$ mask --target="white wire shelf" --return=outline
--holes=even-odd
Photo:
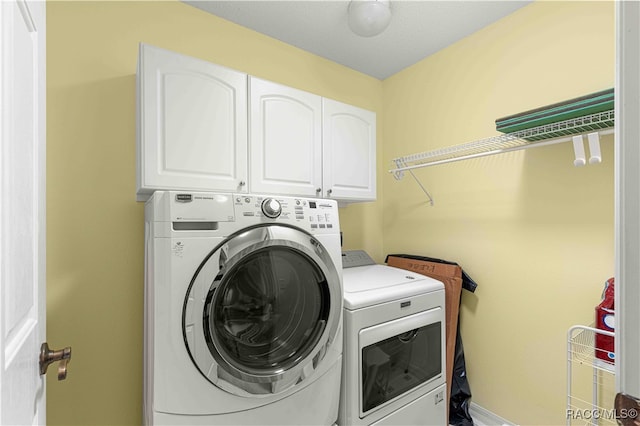
[[[595,426],[616,425],[614,406],[615,391],[615,364],[607,360],[606,356],[599,357],[600,354],[606,355],[606,351],[596,346],[596,335],[613,337],[616,333],[591,327],[578,325],[570,328],[567,334],[567,399],[566,414],[567,426],[582,425]]]
[[[609,372],[615,372],[615,366],[614,362],[606,360],[606,351],[596,347],[595,340],[596,333],[605,336],[614,337],[615,333],[608,331],[588,326],[573,326],[568,333],[568,356],[570,361],[576,362],[593,366],[595,368]]]
[[[597,132],[601,135],[613,133],[614,121],[614,110],[608,110],[598,113],[579,117],[526,129],[511,133],[499,135],[463,144],[396,158],[392,160],[394,168],[388,171],[398,180],[402,179],[405,171],[474,158],[553,144],[570,141],[574,135],[593,132]]]

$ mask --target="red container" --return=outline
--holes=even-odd
[[[615,291],[614,278],[611,278],[605,282],[605,286],[601,303],[595,308],[596,324],[596,329],[605,330],[611,332],[615,332],[615,316],[614,305]],[[612,363],[615,361],[614,344],[614,337],[606,335],[600,333],[596,333],[595,340],[596,354],[596,358]]]

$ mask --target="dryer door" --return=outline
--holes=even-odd
[[[340,277],[326,249],[312,236],[296,228],[278,225],[269,225],[247,229],[230,237],[212,251],[199,267],[192,280],[185,301],[183,313],[183,331],[189,354],[201,373],[215,385],[231,393],[242,395],[269,395],[283,391],[311,376],[322,360],[328,347],[335,343],[342,306],[342,295]]]

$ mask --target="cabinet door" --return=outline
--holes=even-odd
[[[194,190],[246,192],[247,162],[247,78],[245,74],[200,60],[141,43],[137,77],[138,91],[137,153],[138,157],[137,188],[138,200],[145,200],[154,190]]]
[[[321,175],[322,171],[321,124],[322,104],[321,97],[316,95],[270,82],[250,77],[250,186],[252,192],[312,196],[318,196],[322,181]]]
[[[323,99],[323,196],[348,201],[368,201],[376,199],[376,113],[328,99]]]

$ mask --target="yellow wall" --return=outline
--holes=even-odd
[[[47,275],[48,341],[53,346],[72,345],[73,353],[68,379],[58,383],[52,373],[48,383],[48,424],[104,425],[140,424],[142,419],[143,305],[143,204],[135,202],[135,78],[138,43],[143,42],[198,57],[264,78],[378,112],[380,122],[382,82],[177,2],[47,2],[47,133],[48,151],[47,164],[48,242]],[[381,231],[381,203],[368,203],[341,211],[346,247],[364,248],[380,258],[382,252]]]
[[[462,329],[473,401],[518,424],[563,424],[565,420],[565,331],[573,323],[590,323],[604,280],[613,274],[613,144],[610,138],[603,142],[604,164],[574,169],[571,146],[566,144],[423,169],[415,173],[434,195],[436,207],[428,207],[418,186],[408,177],[398,183],[386,171],[392,157],[465,142],[495,134],[494,119],[614,86],[614,2],[537,2],[400,73],[381,82],[177,2],[47,2],[48,276],[48,340],[53,346],[73,345],[74,355],[67,382],[48,381],[48,424],[140,424],[142,399],[143,205],[135,202],[135,74],[138,42],[142,41],[378,112],[378,202],[353,205],[340,212],[346,248],[364,248],[380,262],[386,253],[403,252],[457,260],[480,284],[476,294],[463,294]]]
[[[604,282],[614,273],[613,180],[613,139],[608,136],[602,143],[604,163],[575,169],[571,143],[420,169],[415,174],[436,199],[432,208],[410,175],[400,182],[388,177],[383,180],[383,237],[385,253],[403,252],[456,260],[480,284],[475,294],[464,291],[461,315],[462,329],[469,381],[474,402],[517,424],[554,425],[565,424],[566,382],[566,330],[571,324],[591,324]],[[384,165],[394,157],[467,142],[496,134],[494,119],[613,87],[614,83],[614,2],[536,2],[384,81]]]

